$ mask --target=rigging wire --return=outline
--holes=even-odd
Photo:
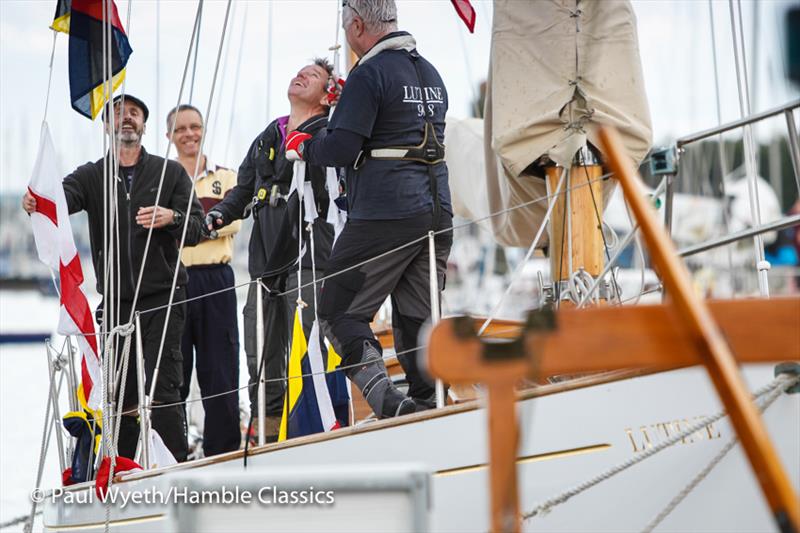
[[[566,178],[568,171],[565,167],[562,172],[554,194],[538,230],[526,254],[513,273],[505,291],[493,308],[488,316],[478,331],[477,335],[481,336],[485,331],[496,316],[500,309],[504,301],[510,293],[512,287],[518,276],[520,276],[525,266],[533,254],[536,248],[558,199],[559,194]]]
[[[51,85],[53,73],[54,58],[57,38],[59,32],[57,30],[53,30],[53,39],[49,63],[49,69],[47,86],[46,93],[44,112],[42,122],[46,124],[48,112],[50,96],[51,92]]]
[[[271,109],[270,104],[271,100],[272,74],[272,65],[273,31],[273,2],[267,2],[267,41],[266,86],[266,123],[271,123]]]
[[[450,227],[437,230],[434,235],[455,231],[509,212],[547,201],[552,199],[553,193],[518,204],[460,224],[456,224]],[[427,234],[405,243],[395,248],[351,266],[329,274],[317,280],[319,283],[369,263],[377,260],[427,239]],[[231,287],[175,302],[171,305],[187,303],[214,295],[222,292],[236,289],[253,283],[257,280],[252,280]],[[168,303],[139,311],[143,314],[154,312],[167,308]],[[591,183],[603,181],[614,174],[608,173],[591,180]],[[298,289],[279,293],[275,296],[284,296]],[[572,187],[573,190],[588,186],[585,184],[580,184]],[[306,288],[311,283],[306,283],[300,288]]]
[[[194,46],[194,57],[189,92],[188,103],[192,105],[193,97],[193,93],[195,85],[195,79],[197,66],[197,62],[199,54],[200,40],[202,24],[202,3],[199,7],[199,11],[198,26],[196,34],[196,42]]]
[[[169,300],[161,336],[150,389],[149,399],[151,406],[156,387],[160,364],[164,347],[174,295],[181,264],[180,252],[176,261],[172,283],[169,295]],[[232,0],[228,0],[220,40],[207,110],[208,115],[212,105],[223,47],[231,8]],[[181,238],[179,242],[178,251],[183,250],[189,223],[189,214],[194,200],[195,190],[194,184],[196,183],[200,163],[202,158],[197,158],[196,165],[186,211],[187,215],[184,220]],[[203,152],[205,137],[201,137],[199,153]]]
[[[606,260],[610,260],[609,247],[604,233],[602,230],[602,215],[599,210],[593,188],[591,186],[590,177],[588,171],[588,167],[584,166],[583,168],[586,179],[586,184],[589,185],[589,190],[591,197],[594,211],[598,224],[601,228],[600,233],[603,243]],[[618,301],[622,300],[618,283],[613,268],[610,272],[612,280],[613,289]]]
[[[227,164],[231,137],[232,139],[234,131],[233,128],[239,83],[238,83],[242,61],[247,23],[247,15],[249,6],[246,2],[244,12],[242,17],[241,34],[239,45],[239,49],[234,79],[233,92],[231,100],[231,110],[229,114],[228,131],[226,138],[225,148],[223,153],[225,158],[224,160]],[[220,96],[219,101],[222,102],[222,90],[220,90]],[[225,77],[222,78],[224,83]]]
[[[224,51],[222,54],[222,73],[219,90],[219,96],[214,103],[214,106],[210,107],[205,119],[207,123],[218,123],[227,86],[228,72],[228,67],[231,62],[231,41],[229,40],[224,43]],[[215,128],[210,131],[204,128],[204,136],[208,135],[206,146],[215,147],[217,138],[216,134],[222,128]],[[238,9],[238,3],[234,3],[231,17],[235,22]],[[233,108],[230,113],[233,114]]]
[[[725,181],[729,173],[728,163],[726,154],[724,134],[720,133],[718,137],[718,155],[720,162],[720,182],[719,186],[723,201],[722,215],[723,225],[723,231],[729,234],[730,228],[729,212],[727,208],[725,199],[727,198],[726,185]],[[714,20],[714,13],[712,0],[708,0],[709,15],[711,35],[711,42],[716,103],[716,107],[718,126],[722,126],[721,95],[720,88],[715,25]],[[725,248],[727,253],[729,276],[733,276],[733,259],[732,248],[729,246]],[[731,290],[733,290],[733,283],[731,279]]]
[[[138,298],[146,263],[147,256],[152,238],[154,224],[157,212],[158,211],[154,210],[150,222],[138,276],[134,291],[128,323],[132,323],[134,313],[138,302]],[[199,0],[198,9],[186,59],[177,101],[176,107],[180,104],[184,89],[193,47],[195,34],[199,26],[199,16],[204,0]],[[158,205],[162,193],[166,170],[169,159],[172,144],[170,141],[167,146],[164,157],[164,161],[154,202],[154,205]],[[177,121],[172,122],[170,136],[174,133],[175,125]]]
[[[729,0],[729,6],[735,65],[740,113],[743,119],[751,114],[745,46],[741,8],[741,0],[737,0],[739,33],[737,37],[737,18],[733,0]],[[743,126],[743,133],[745,168],[747,174],[750,209],[754,225],[761,225],[761,220],[756,157],[752,129],[749,124]],[[759,289],[762,296],[769,297],[769,289],[767,272],[770,266],[765,259],[764,245],[762,235],[754,235],[754,241]]]

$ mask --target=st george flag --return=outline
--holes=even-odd
[[[474,29],[476,18],[476,13],[469,0],[451,0],[451,1],[459,16],[463,21],[471,33],[474,33]]]
[[[59,274],[60,286],[60,316],[58,332],[65,335],[75,335],[82,355],[81,370],[81,383],[78,390],[79,403],[93,412],[99,408],[101,403],[101,367],[92,314],[86,297],[81,287],[84,280],[79,256],[74,243],[67,204],[62,185],[62,176],[47,123],[43,123],[38,154],[28,189],[29,193],[36,199],[36,211],[30,216],[39,259]]]
[[[103,25],[105,0],[58,0],[52,29],[69,34],[69,70],[70,90],[72,107],[79,113],[91,119],[95,119],[102,109],[109,96],[104,78],[103,57]],[[125,68],[132,50],[117,11],[116,5],[112,0],[110,12],[105,14],[105,18],[111,21],[111,59],[112,83],[111,94],[121,85],[125,77]]]

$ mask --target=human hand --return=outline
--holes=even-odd
[[[217,237],[217,232],[216,230],[226,225],[226,223],[221,212],[217,210],[211,210],[206,214],[202,228],[202,233],[205,237],[213,239]]]
[[[328,85],[326,89],[327,95],[327,101],[329,106],[333,106],[337,105],[343,89],[345,85],[345,81],[343,78],[335,77],[330,77],[329,80]]]
[[[26,191],[23,197],[22,202],[22,207],[29,215],[36,211],[36,204],[37,206],[36,200],[30,192]]]
[[[157,206],[140,207],[136,215],[136,223],[141,226],[147,229],[158,229],[173,224],[174,220],[174,211],[168,208]]]
[[[288,134],[286,140],[286,159],[292,161],[303,160],[303,142],[312,138],[312,135],[295,130]]]

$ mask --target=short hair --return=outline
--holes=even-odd
[[[319,57],[315,57],[312,61],[314,65],[319,67],[323,69],[327,73],[328,80],[332,80],[334,75],[333,70],[333,65],[325,58]],[[323,108],[329,109],[331,106],[323,104]],[[327,84],[326,89],[327,91]]]
[[[202,125],[203,123],[203,116],[199,109],[194,106],[190,104],[180,104],[169,111],[166,118],[166,123],[167,129],[170,133],[172,129],[172,122],[173,118],[178,112],[185,111],[189,110],[194,111],[199,115]]]
[[[328,77],[333,77],[333,66],[328,59],[320,57],[316,57],[312,59],[314,65],[318,66],[322,68],[326,71]]]
[[[342,15],[347,17],[347,21],[351,20],[354,14],[359,16],[364,22],[367,31],[372,34],[379,34],[386,33],[397,30],[397,11],[395,0],[347,0],[342,4],[346,7],[350,7],[351,15]]]

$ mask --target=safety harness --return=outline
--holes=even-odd
[[[423,138],[420,144],[413,146],[403,146],[372,148],[366,148],[360,152],[354,164],[353,169],[358,170],[366,159],[401,161],[410,161],[425,164],[428,172],[433,205],[433,212],[432,229],[437,229],[439,221],[441,208],[438,192],[438,183],[434,170],[434,165],[444,162],[445,147],[437,138],[433,123],[429,120],[427,115],[428,103],[425,88],[419,66],[420,55],[415,51],[406,52],[413,63],[419,82],[425,120],[423,130]]]

